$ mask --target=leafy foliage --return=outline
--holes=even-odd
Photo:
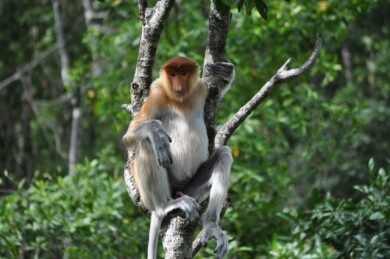
[[[303,211],[294,216],[291,214],[281,214],[282,217],[291,222],[294,227],[292,233],[293,238],[290,242],[276,241],[272,244],[271,254],[279,258],[285,256],[294,254],[298,258],[303,258],[311,256],[324,257],[333,255],[342,258],[388,258],[390,255],[390,176],[389,172],[381,168],[376,175],[372,172],[372,178],[369,185],[354,186],[362,197],[357,201],[350,199],[345,199],[337,200],[328,195],[321,197],[316,190],[312,192],[312,202],[317,203],[313,210],[309,211]],[[373,168],[373,160],[370,160],[370,167]]]
[[[95,256],[99,258],[118,257],[128,254],[141,254],[145,252],[142,245],[147,236],[147,223],[129,204],[129,199],[123,181],[112,177],[108,175],[106,165],[95,159],[78,166],[76,175],[35,181],[34,185],[26,191],[23,190],[3,198],[0,204],[0,257],[12,258],[25,257],[53,258],[65,253],[72,257],[88,257]]]
[[[263,0],[217,0],[216,3],[217,10],[222,14],[225,14],[229,12],[231,7],[235,6],[240,13],[243,9],[244,7],[246,15],[251,15],[252,11],[252,10],[255,6],[257,10],[263,19],[266,20],[268,19],[268,10],[267,6]]]

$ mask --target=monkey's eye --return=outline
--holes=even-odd
[[[177,74],[172,72],[169,74],[171,77],[175,77],[176,75]]]
[[[186,76],[187,75],[187,71],[181,71],[180,74],[182,76]]]

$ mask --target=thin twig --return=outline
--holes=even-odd
[[[225,145],[231,135],[260,103],[264,101],[269,94],[276,86],[299,76],[303,74],[313,66],[319,55],[322,43],[321,35],[318,33],[316,45],[311,55],[304,64],[297,68],[288,70],[288,67],[292,59],[288,59],[278,71],[272,77],[260,90],[255,96],[242,107],[239,110],[234,116],[219,129],[216,135],[215,140],[215,147],[217,148],[223,145]]]
[[[4,88],[11,84],[13,82],[21,79],[24,74],[32,70],[39,65],[49,56],[57,49],[57,45],[54,45],[49,48],[42,53],[40,55],[38,58],[30,62],[18,69],[17,70],[14,74],[8,77],[0,82],[0,91]]]

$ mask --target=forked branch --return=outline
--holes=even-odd
[[[139,48],[139,54],[136,69],[131,87],[131,104],[123,104],[122,107],[130,113],[134,117],[139,110],[148,94],[150,85],[152,81],[152,69],[154,64],[157,46],[161,36],[162,31],[167,21],[174,4],[174,0],[161,0],[153,7],[148,7],[146,0],[139,0],[138,2],[141,24],[142,22],[142,29],[141,40]],[[124,174],[126,186],[129,195],[134,202],[142,211],[146,212],[146,209],[140,201],[139,193],[136,188],[135,183],[130,170],[134,155],[134,151],[128,151],[128,164],[126,165]]]
[[[255,96],[242,107],[239,110],[234,116],[219,129],[216,135],[214,144],[216,148],[226,144],[228,140],[233,133],[242,123],[259,104],[264,101],[272,90],[278,85],[284,83],[301,75],[307,71],[313,66],[319,55],[322,43],[322,40],[320,34],[318,34],[316,44],[314,49],[311,55],[304,64],[297,68],[291,69],[287,69],[292,59],[288,59],[283,65],[259,91]]]
[[[133,81],[131,85],[131,104],[121,105],[124,109],[131,113],[133,117],[134,117],[141,107],[149,92],[149,88],[152,81],[152,71],[155,59],[157,47],[164,27],[167,21],[174,4],[174,0],[159,0],[154,7],[148,7],[146,0],[139,0],[138,2],[141,24],[142,22],[142,29],[141,40],[139,48],[139,54],[135,73]]]
[[[17,69],[17,71],[12,75],[1,81],[0,82],[0,91],[15,81],[20,80],[23,78],[24,74],[25,74],[29,72],[39,65],[45,60],[53,53],[57,50],[58,46],[59,45],[53,45],[48,49],[41,53],[39,57],[38,57],[34,60]]]

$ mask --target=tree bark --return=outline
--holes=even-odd
[[[61,70],[61,75],[62,81],[64,86],[70,86],[73,88],[73,92],[71,100],[72,106],[72,118],[71,131],[69,152],[68,173],[71,175],[75,173],[75,168],[78,161],[80,140],[80,128],[82,115],[82,111],[80,93],[80,88],[76,87],[75,84],[69,75],[70,64],[69,57],[66,46],[60,10],[60,5],[59,0],[52,0],[54,17],[55,19],[55,30],[57,43],[57,47],[60,58]]]
[[[140,17],[142,24],[142,31],[137,64],[133,81],[131,85],[131,105],[123,105],[122,107],[131,113],[133,117],[137,114],[149,93],[149,88],[152,81],[152,71],[155,60],[156,50],[164,27],[174,4],[174,0],[159,0],[154,8],[147,7],[147,2],[143,0],[139,0],[140,13]]]
[[[217,110],[221,97],[221,90],[226,84],[222,79],[215,80],[212,76],[204,76],[210,74],[206,65],[207,63],[222,62],[226,61],[226,45],[228,32],[228,28],[231,18],[231,13],[221,16],[216,9],[216,0],[212,0],[210,5],[209,22],[208,37],[205,54],[203,76],[202,80],[207,84],[209,90],[209,94],[206,102],[204,111],[205,113],[205,120],[209,141],[209,151],[211,154],[214,149],[214,140],[217,124],[216,117],[217,119]]]
[[[131,104],[125,104],[121,106],[130,113],[134,118],[141,107],[149,92],[150,85],[152,81],[152,71],[155,59],[156,50],[161,36],[162,31],[166,23],[174,4],[174,0],[160,0],[153,9],[147,6],[147,1],[143,0],[138,0],[139,6],[140,18],[142,25],[142,31],[137,64],[131,88]],[[139,199],[139,194],[136,189],[131,171],[134,152],[130,150],[128,153],[128,161],[125,168],[124,175],[126,186],[130,197],[137,206],[141,208],[141,210],[146,211]]]
[[[61,77],[64,85],[70,85],[72,82],[69,76],[69,71],[70,65],[69,58],[67,50],[66,43],[63,30],[63,25],[60,10],[60,5],[59,0],[52,0],[54,17],[55,21],[55,28],[57,47],[60,58],[61,70]]]

